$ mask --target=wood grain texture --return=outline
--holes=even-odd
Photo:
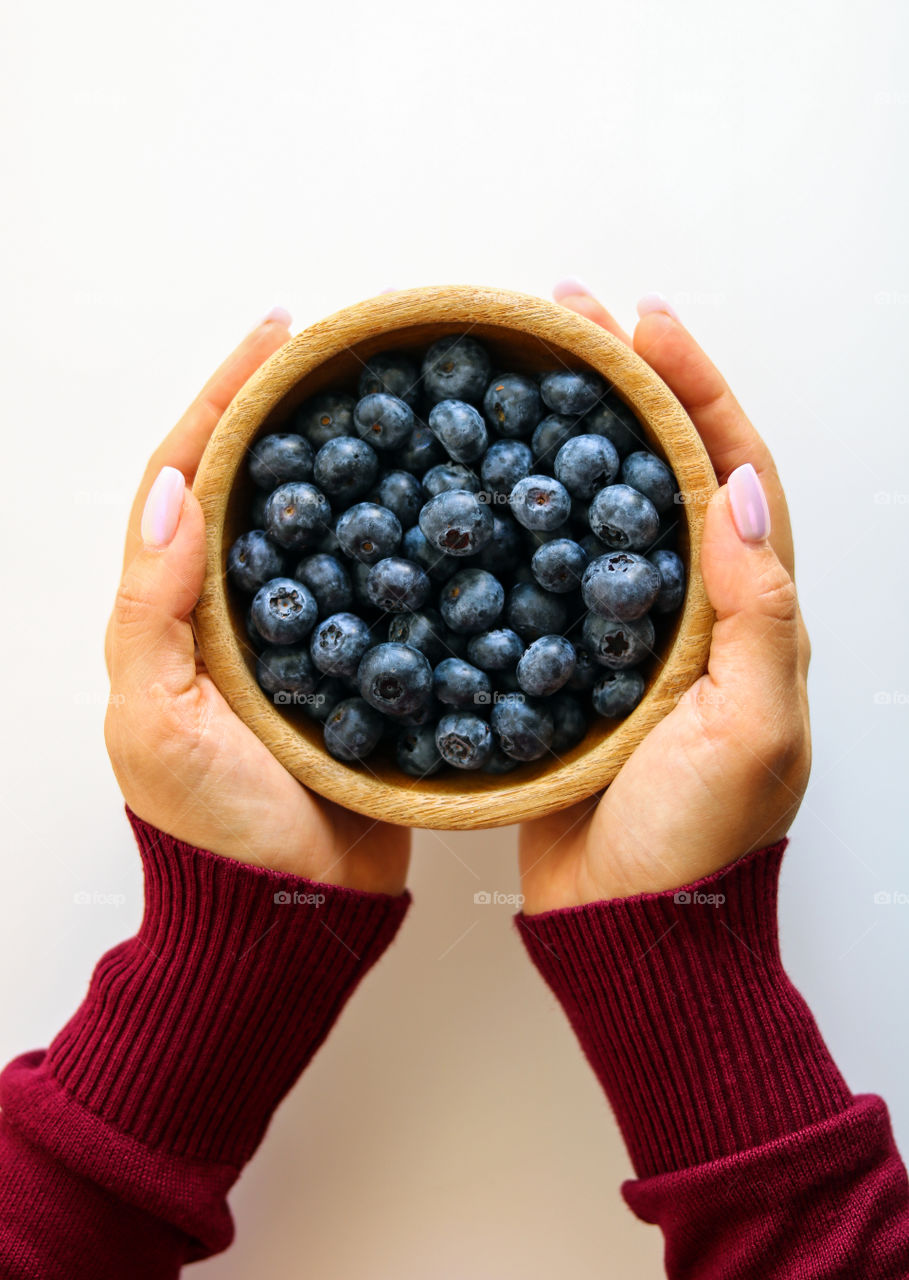
[[[605,330],[555,303],[519,293],[463,286],[445,286],[387,294],[352,305],[295,336],[259,369],[231,402],[205,452],[194,486],[206,519],[207,565],[204,588],[194,615],[195,632],[207,670],[229,703],[295,778],[324,796],[361,813],[396,824],[441,829],[464,829],[504,825],[557,811],[606,787],[645,735],[705,669],[713,618],[700,575],[700,546],[706,506],[717,482],[700,438],[677,399],[643,360]],[[260,690],[254,678],[255,654],[245,641],[244,610],[226,588],[226,556],[232,542],[247,526],[251,488],[245,465],[248,448],[258,435],[283,428],[288,416],[305,398],[328,387],[352,387],[366,358],[383,349],[422,349],[443,334],[469,332],[489,346],[495,367],[525,371],[587,365],[597,370],[635,411],[654,449],[672,467],[681,488],[679,547],[690,568],[685,604],[671,627],[664,630],[644,671],[648,690],[634,713],[616,724],[597,718],[583,742],[559,759],[534,762],[501,777],[454,771],[422,780],[410,779],[385,760],[349,766],[335,760],[323,749],[321,728],[300,712],[275,706]]]

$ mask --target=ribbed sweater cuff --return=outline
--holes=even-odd
[[[639,1178],[681,1169],[737,1152],[811,1125],[846,1108],[852,1096],[832,1060],[809,1009],[783,970],[778,947],[777,892],[779,869],[787,840],[745,856],[724,870],[679,889],[515,918],[531,959],[561,1003],[611,1103]]]
[[[360,892],[247,865],[189,846],[162,833],[128,812],[145,866],[145,913],[137,936],[113,948],[97,965],[86,1000],[49,1048],[43,1067],[83,1108],[143,1143],[181,1157],[240,1168],[262,1137],[272,1112],[319,1047],[355,986],[392,940],[409,905],[410,897]]]

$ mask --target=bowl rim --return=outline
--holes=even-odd
[[[640,741],[658,723],[705,668],[714,616],[700,574],[701,538],[707,503],[717,485],[712,465],[694,425],[673,393],[643,359],[612,333],[554,302],[508,290],[453,284],[382,294],[344,308],[296,334],[257,370],[231,400],[209,441],[192,485],[206,520],[206,564],[203,588],[193,615],[194,633],[208,673],[235,713],[250,727],[295,778],[325,798],[373,819],[419,828],[448,829],[486,828],[546,816],[605,789]],[[688,534],[688,588],[673,643],[640,704],[609,735],[573,759],[578,747],[539,777],[482,775],[483,789],[475,786],[476,774],[389,781],[364,765],[347,766],[299,733],[262,692],[248,668],[228,612],[224,568],[224,525],[230,492],[247,449],[270,414],[295,386],[328,360],[362,343],[416,327],[437,324],[513,330],[558,347],[602,373],[658,440],[678,479]]]

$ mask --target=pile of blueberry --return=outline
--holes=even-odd
[[[676,480],[665,463],[649,451],[635,417],[594,372],[560,370],[534,375],[494,371],[487,350],[469,335],[443,337],[426,351],[421,364],[399,351],[375,355],[362,369],[356,395],[333,391],[316,395],[298,409],[286,433],[262,436],[251,448],[247,465],[256,489],[250,524],[229,550],[228,571],[232,586],[250,600],[246,622],[260,686],[279,706],[297,706],[323,725],[325,748],[340,761],[361,762],[385,741],[402,771],[423,778],[444,766],[497,773],[577,745],[587,731],[590,712],[614,719],[630,714],[645,692],[640,666],[650,656],[663,616],[678,610],[685,592],[685,568],[672,543],[678,513]]]

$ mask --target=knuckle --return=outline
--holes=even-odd
[[[152,610],[151,602],[127,576],[121,582],[118,588],[111,621],[114,628],[121,632],[128,634],[140,631],[146,627]]]
[[[760,574],[755,595],[755,602],[761,614],[779,622],[794,623],[798,613],[797,593],[794,582],[779,562],[775,561]]]

